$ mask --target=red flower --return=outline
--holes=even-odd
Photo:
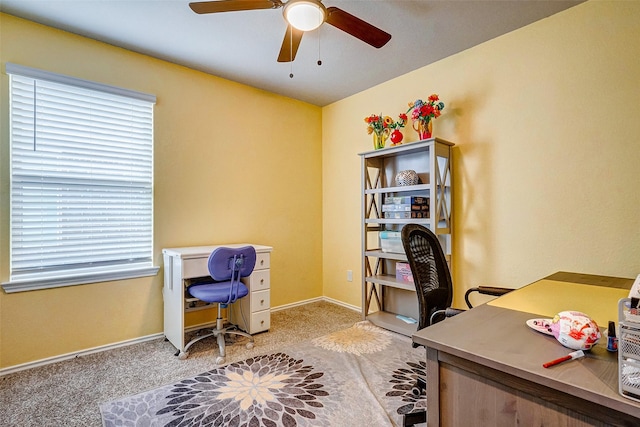
[[[419,120],[427,122],[434,118],[441,116],[441,112],[444,108],[444,103],[439,101],[439,97],[437,94],[433,94],[428,97],[428,102],[426,103],[420,99],[419,99],[414,102],[409,103],[409,109],[407,113],[410,111],[412,112],[411,116],[413,121]]]
[[[423,116],[429,116],[433,114],[434,114],[435,109],[432,105],[428,104],[424,105],[420,108],[420,115]]]

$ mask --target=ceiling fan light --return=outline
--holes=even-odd
[[[295,28],[302,31],[310,31],[316,29],[324,22],[326,15],[326,9],[318,0],[290,0],[285,6],[283,12],[286,21]]]

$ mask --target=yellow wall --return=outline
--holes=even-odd
[[[558,270],[627,277],[635,277],[640,271],[640,39],[640,2],[611,2],[589,1],[543,20],[367,90],[323,108],[323,235],[324,295],[356,305],[360,305],[360,165],[357,153],[373,149],[363,121],[365,116],[382,113],[394,116],[405,111],[408,102],[437,92],[446,105],[443,115],[435,121],[435,135],[456,143],[454,151],[454,285],[457,289],[454,303],[461,307],[463,290],[480,284],[519,287]],[[405,141],[416,141],[416,131],[405,130]],[[347,269],[355,270],[353,284],[346,281]],[[408,45],[406,54],[416,54]]]
[[[607,2],[591,1],[320,109],[313,106],[8,16],[0,14],[0,60],[156,94],[155,125],[155,254],[159,266],[163,247],[246,241],[272,245],[272,305],[278,306],[324,295],[355,306],[360,306],[360,165],[357,153],[373,148],[362,118],[380,112],[392,115],[405,111],[407,102],[437,92],[446,104],[444,114],[435,122],[435,134],[456,143],[454,154],[455,217],[454,274],[458,305],[465,288],[481,284],[520,286],[558,270],[633,277],[640,272],[639,166],[640,100],[640,2]],[[162,271],[157,277],[6,295],[0,291],[0,368],[161,332],[162,328]],[[7,76],[0,76],[0,281],[8,280],[8,147]],[[416,132],[405,129],[405,141],[416,141]],[[346,282],[346,270],[354,270],[353,282]]]
[[[321,108],[279,96],[6,15],[0,13],[0,109],[0,201],[0,281],[8,281],[9,145],[7,77],[3,65],[10,62],[157,95],[155,117],[154,248],[156,265],[162,265],[161,248],[221,243],[248,242],[274,246],[272,261],[272,306],[278,306],[322,296],[321,171]],[[0,293],[0,368],[162,332],[162,269],[156,277],[12,294]]]

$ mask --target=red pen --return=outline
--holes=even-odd
[[[576,359],[584,356],[584,352],[582,350],[578,350],[569,354],[568,355],[551,361],[543,364],[543,368],[548,368],[552,366],[556,365],[565,361]]]

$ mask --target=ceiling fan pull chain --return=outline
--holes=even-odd
[[[293,70],[293,26],[289,24],[290,38],[289,36],[290,42],[290,73],[289,77],[292,78],[294,77]]]
[[[321,28],[318,28],[318,58],[317,65],[320,66],[322,65],[321,56],[321,51],[320,47],[321,43],[320,44],[321,34]]]

